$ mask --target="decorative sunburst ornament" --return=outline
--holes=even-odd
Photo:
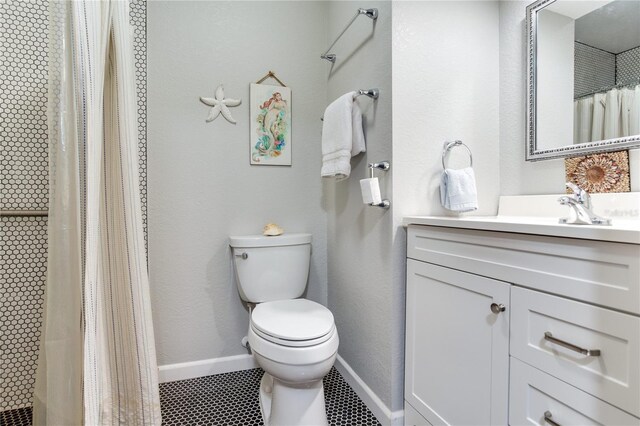
[[[234,107],[241,104],[241,100],[239,99],[224,98],[224,90],[222,85],[219,85],[216,90],[214,98],[210,98],[200,97],[200,101],[207,105],[212,107],[206,122],[210,122],[216,119],[221,114],[225,119],[231,123],[236,124],[236,122],[233,118],[229,109],[229,107]]]
[[[583,189],[590,193],[621,192],[630,192],[629,164],[628,151],[619,151],[619,152],[596,154],[587,156],[571,158],[565,160],[565,168],[567,181],[573,182]]]

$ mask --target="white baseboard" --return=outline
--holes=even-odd
[[[250,369],[258,367],[253,355],[248,354],[188,362],[159,366],[159,382],[161,383],[207,376],[217,374]]]
[[[382,425],[401,426],[404,424],[404,410],[391,411],[377,395],[373,391],[355,372],[339,354],[336,361],[335,367],[359,397],[371,411]]]

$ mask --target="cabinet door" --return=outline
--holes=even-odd
[[[508,416],[508,368],[509,306],[510,284],[418,261],[408,260],[407,265],[405,389],[405,399],[433,425],[506,425]],[[505,305],[506,311],[493,314],[491,307],[492,303]]]
[[[404,409],[404,426],[432,426],[426,419],[407,402],[405,400]]]

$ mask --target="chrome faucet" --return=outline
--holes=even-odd
[[[573,191],[572,195],[559,197],[558,202],[562,205],[568,205],[572,209],[574,213],[573,217],[566,218],[562,218],[558,221],[563,224],[597,225],[611,225],[611,219],[603,218],[593,213],[592,209],[591,198],[588,192],[572,182],[567,182],[565,186]]]

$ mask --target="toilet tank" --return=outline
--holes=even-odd
[[[302,295],[306,287],[309,271],[311,248],[311,234],[300,233],[275,236],[254,235],[246,236],[234,236],[230,237],[236,280],[241,298],[246,301],[256,303],[277,300],[298,298]]]

